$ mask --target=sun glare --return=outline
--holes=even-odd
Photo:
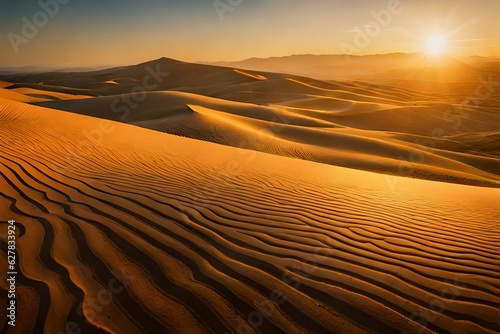
[[[427,41],[427,51],[430,55],[437,56],[444,54],[447,50],[446,51],[447,46],[447,42],[445,38],[442,36],[431,36]]]

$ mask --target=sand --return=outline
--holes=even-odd
[[[130,126],[1,99],[1,191],[1,220],[16,219],[27,231],[18,241],[22,272],[19,295],[39,301],[32,307],[39,312],[22,311],[26,331],[35,328],[57,333],[71,320],[86,332],[170,332],[174,333],[235,332],[242,328],[262,332],[346,333],[451,332],[494,333],[499,325],[500,216],[496,207],[500,190],[401,178],[397,192],[388,185],[386,176],[218,145]],[[109,282],[124,288],[107,299],[100,291],[109,291]],[[95,129],[107,130],[93,141],[84,134]],[[83,302],[83,315],[76,310]],[[0,262],[6,267],[5,255]]]
[[[0,77],[0,97],[0,241],[5,247],[6,221],[15,218],[18,232],[17,325],[9,330],[5,320],[7,284],[5,271],[0,270],[0,332],[18,333],[284,333],[500,333],[500,246],[498,116],[494,94],[480,107],[466,107],[447,97],[395,87],[348,82],[324,81],[299,76],[185,63],[164,58],[144,64],[94,72],[26,75],[24,83]],[[150,68],[169,74],[134,107],[116,110],[138,96],[132,94]],[[464,113],[459,127],[443,118],[450,107]],[[7,268],[7,254],[0,251],[0,268]],[[436,128],[445,131],[434,138]]]
[[[167,59],[160,59],[155,61],[109,72],[109,78],[130,78],[140,82],[139,69],[143,68],[142,76],[153,68],[169,74],[154,90],[141,93],[140,98],[133,91],[137,86],[123,84],[113,88],[101,89],[88,84],[86,90],[89,95],[103,95],[93,98],[40,102],[36,105],[122,122],[181,136],[242,148],[333,165],[393,175],[464,184],[496,187],[500,187],[500,152],[495,138],[500,138],[500,117],[494,107],[466,106],[438,96],[382,86],[344,82],[330,82],[284,74],[266,73],[179,62]],[[87,81],[94,76],[101,78],[104,74],[86,74]],[[83,87],[77,76],[73,85]],[[202,73],[194,79],[191,73]],[[65,79],[68,86],[71,79]],[[485,100],[495,99],[493,95]]]
[[[41,88],[43,89],[36,89],[24,87],[15,88],[17,87],[11,83],[5,82],[0,81],[0,98],[2,98],[27,103],[42,102],[60,100],[85,99],[90,97],[85,95],[79,94],[69,94],[61,92],[44,90],[42,85]]]

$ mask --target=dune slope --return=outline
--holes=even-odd
[[[497,333],[500,323],[500,273],[500,217],[496,208],[500,190],[400,178],[396,188],[390,186],[385,176],[192,140],[122,124],[0,99],[0,221],[15,219],[22,234],[18,235],[20,316],[23,327],[15,330],[61,332],[68,323],[84,332],[251,333],[447,333]],[[6,279],[0,278],[1,299],[5,297]],[[7,267],[5,252],[1,251],[0,266]]]
[[[267,105],[245,102],[239,102],[178,91],[145,92],[143,100],[129,108],[121,100],[133,100],[134,93],[77,100],[42,102],[37,105],[123,122],[173,134],[231,146],[340,166],[396,175],[465,184],[500,187],[500,162],[495,153],[494,146],[477,146],[476,152],[470,152],[470,146],[465,141],[467,137],[455,137],[451,140],[431,136],[437,130],[453,133],[474,134],[479,138],[495,134],[495,120],[499,118],[493,114],[471,113],[469,119],[463,121],[460,131],[453,130],[453,125],[444,121],[442,115],[445,109],[431,106],[413,107],[404,107],[387,100],[385,104],[334,99],[314,97],[306,99],[317,106],[298,106],[299,102],[295,102],[295,107],[276,104]],[[321,91],[327,89],[297,82],[289,82],[293,86]],[[326,106],[330,103],[343,105],[343,111],[328,111]],[[288,95],[289,104],[293,104],[294,98]],[[325,90],[332,94],[340,94],[333,90]],[[252,96],[256,91],[256,85],[252,91]]]
[[[450,86],[446,95],[433,90],[429,93],[408,90],[405,85],[392,86],[354,82],[324,81],[300,76],[190,63],[164,58],[135,65],[82,73],[46,73],[0,76],[0,80],[15,83],[0,91],[1,97],[101,118],[115,120],[181,136],[242,148],[340,166],[400,176],[455,183],[493,187],[500,187],[500,161],[498,101],[495,92],[500,86],[491,76],[478,76],[479,82],[466,80]],[[455,59],[431,60],[419,55],[396,55],[361,57],[356,62],[365,59],[383,66],[396,60],[391,66],[410,75],[417,68],[429,74],[450,70],[460,73],[476,68]],[[318,57],[290,57],[287,61],[296,62],[301,59],[308,63]],[[319,57],[323,62],[331,57]],[[343,57],[332,57],[344,62]]]

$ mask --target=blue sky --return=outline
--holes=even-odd
[[[164,56],[189,61],[239,60],[251,57],[262,57],[309,53],[320,54],[341,54],[347,47],[354,53],[363,54],[397,52],[415,52],[425,50],[425,41],[435,34],[446,36],[448,51],[464,55],[499,55],[500,36],[500,24],[497,16],[500,11],[500,1],[494,0],[316,0],[219,0],[218,11],[213,0],[119,0],[115,1],[91,0],[44,0],[36,1],[0,0],[0,66],[22,66],[35,65],[58,66],[87,66],[132,64]],[[390,1],[399,2],[400,12],[391,15],[388,26],[382,26],[374,18],[373,13],[387,12]],[[44,10],[40,3],[47,3],[61,1],[57,13],[44,22]],[[34,25],[35,17],[39,20],[36,34],[25,36],[23,29],[27,21]],[[370,28],[373,36],[363,39],[358,35]]]

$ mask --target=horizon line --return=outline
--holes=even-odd
[[[323,54],[305,53],[291,54],[279,56],[257,57],[252,57],[236,60],[228,60],[208,61],[204,60],[190,61],[183,60],[171,57],[164,56],[134,63],[111,64],[103,65],[60,66],[54,65],[34,65],[4,66],[0,65],[0,71],[14,69],[25,69],[32,68],[49,69],[54,71],[74,69],[102,69],[118,67],[139,65],[145,63],[162,59],[168,59],[187,63],[200,64],[210,64],[235,63],[258,59],[263,60],[295,57],[302,56],[310,56],[325,57],[329,56],[336,57],[354,57],[356,58],[365,57],[399,55],[414,55],[423,54],[426,52],[421,51],[417,52],[392,52],[384,53],[362,54]],[[493,56],[473,55],[463,56],[452,54],[451,53],[446,56],[464,58],[476,58],[499,59],[500,55]]]

